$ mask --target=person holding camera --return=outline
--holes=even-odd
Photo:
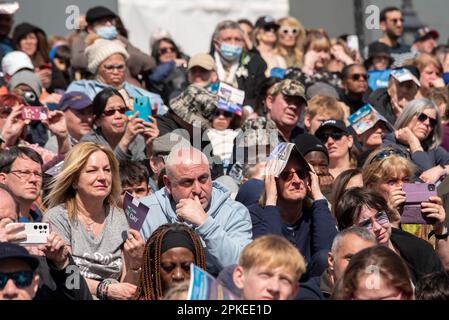
[[[424,98],[412,100],[404,109],[394,124],[395,132],[385,136],[383,140],[383,145],[387,146],[391,146],[404,152],[418,168],[419,178],[426,183],[434,183],[443,178],[449,171],[449,153],[441,147],[442,138],[441,117],[439,110],[433,101]]]

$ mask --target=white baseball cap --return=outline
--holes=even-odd
[[[34,67],[32,62],[28,55],[21,51],[14,51],[5,55],[2,61],[2,71],[4,75],[8,75],[12,76],[18,71],[22,69],[28,69],[34,71]]]

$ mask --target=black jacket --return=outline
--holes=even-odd
[[[266,63],[260,55],[256,53],[249,53],[250,57],[251,57],[246,68],[248,71],[248,77],[243,76],[237,77],[238,89],[245,91],[245,97],[243,105],[249,105],[255,108],[255,103],[258,92],[261,85],[265,78],[265,72],[267,67]]]
[[[396,117],[393,111],[393,108],[391,103],[391,99],[387,91],[387,88],[382,88],[374,91],[368,98],[368,103],[370,104],[381,114],[393,125],[396,121]]]
[[[431,245],[427,242],[407,232],[394,228],[392,228],[391,240],[394,247],[397,249],[407,265],[411,274],[412,280],[415,284],[425,275],[436,272],[443,272],[444,269],[440,259]]]

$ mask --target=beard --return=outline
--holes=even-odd
[[[391,39],[398,40],[401,36],[400,34],[398,37],[397,33],[396,35],[392,29],[388,29],[386,30],[387,36]]]

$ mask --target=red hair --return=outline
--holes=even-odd
[[[0,107],[9,107],[11,108],[17,104],[18,104],[20,105],[25,104],[25,102],[22,97],[19,96],[14,94],[6,94],[0,96]]]

